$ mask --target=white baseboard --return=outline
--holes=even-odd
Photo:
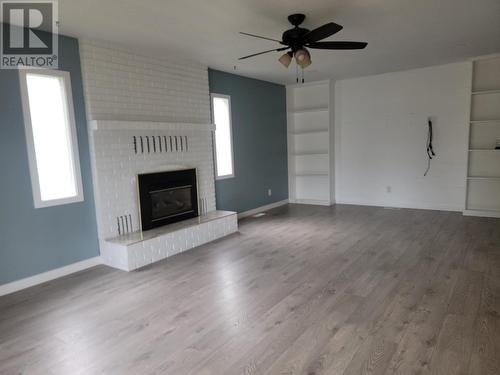
[[[301,204],[312,205],[331,206],[335,203],[332,202],[327,200],[323,200],[305,199],[296,199],[292,201],[289,203]]]
[[[413,203],[394,203],[371,201],[364,201],[337,199],[337,204],[355,205],[364,206],[369,206],[391,208],[398,208],[430,210],[445,211],[458,212],[462,212],[464,208],[455,206],[441,205],[415,204]]]
[[[289,203],[288,199],[276,202],[266,205],[255,208],[244,212],[238,213],[238,219],[244,218],[250,216],[278,207]]]
[[[496,218],[500,218],[500,211],[496,211],[478,210],[464,210],[463,213],[464,216],[470,216],[483,217]]]
[[[97,256],[98,257],[91,258],[62,267],[19,280],[11,282],[6,284],[0,285],[0,296],[6,295],[26,288],[40,284],[77,272],[97,265],[102,264],[101,257]]]

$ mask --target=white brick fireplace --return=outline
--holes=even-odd
[[[210,112],[207,67],[195,63],[171,61],[140,56],[102,43],[83,41],[80,46],[84,87],[89,127],[98,230],[102,257],[106,264],[125,270],[132,270],[236,231],[237,225],[235,213],[215,212],[215,191],[212,142],[212,134],[214,127],[210,122]],[[140,215],[137,192],[137,174],[164,171],[183,168],[196,168],[197,176],[200,218],[142,233],[138,231],[140,224]]]

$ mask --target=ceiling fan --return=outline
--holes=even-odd
[[[311,57],[307,48],[317,49],[340,50],[349,50],[362,49],[367,46],[367,42],[341,41],[325,41],[321,42],[321,40],[335,34],[340,31],[343,27],[333,22],[327,23],[313,30],[309,30],[305,28],[299,27],[307,17],[303,14],[293,14],[287,17],[289,21],[294,27],[284,32],[281,41],[276,39],[260,36],[243,32],[239,32],[244,35],[277,42],[285,46],[278,48],[256,53],[239,58],[241,60],[249,58],[270,52],[290,50],[284,54],[279,58],[279,62],[288,68],[294,56],[298,66],[303,69],[311,64]]]

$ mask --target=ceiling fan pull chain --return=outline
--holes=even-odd
[[[302,66],[302,83],[306,82],[304,80],[304,69]]]
[[[298,64],[296,64],[296,83],[299,83],[299,75],[298,68]]]

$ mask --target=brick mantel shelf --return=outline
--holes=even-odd
[[[195,123],[173,122],[143,121],[106,120],[91,120],[89,123],[89,129],[96,130],[157,130],[180,131],[186,130],[205,131],[215,131],[215,124],[209,123]]]

